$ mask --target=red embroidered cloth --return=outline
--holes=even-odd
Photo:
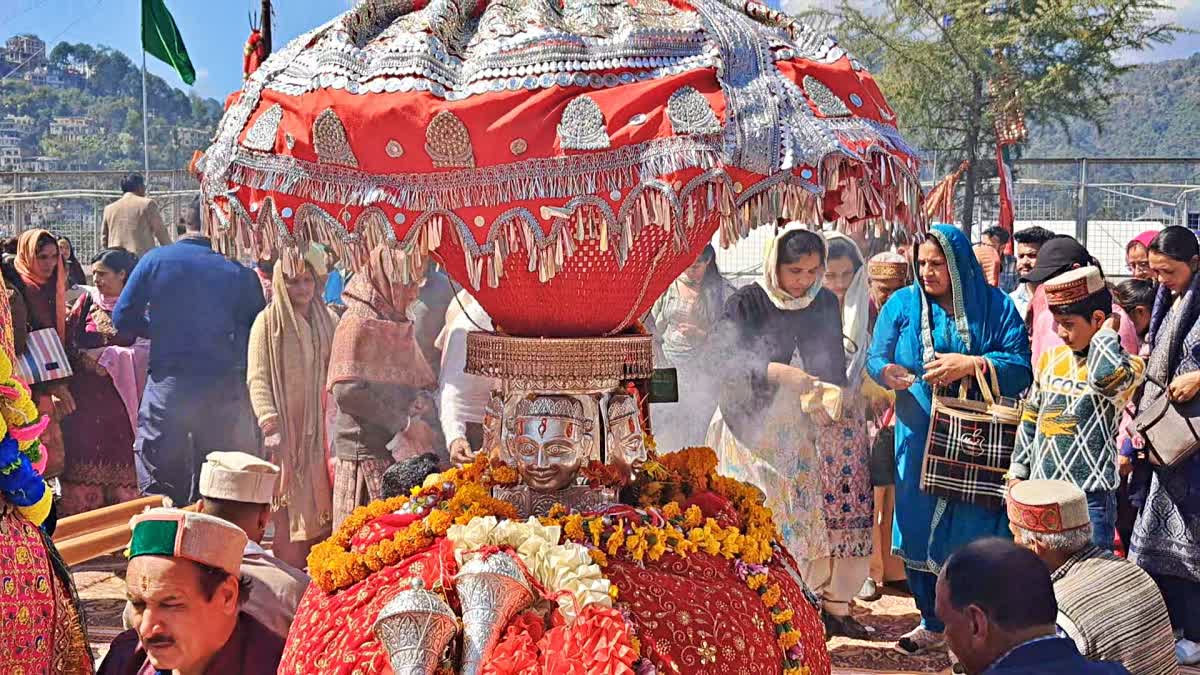
[[[0,673],[33,675],[43,673],[70,675],[90,674],[93,670],[90,653],[83,637],[82,627],[68,589],[55,574],[38,528],[0,498],[0,626]]]
[[[620,599],[633,610],[644,655],[649,656],[662,673],[673,673],[661,657],[663,653],[686,674],[741,674],[770,675],[783,673],[782,656],[770,614],[757,595],[734,574],[731,562],[720,557],[698,553],[682,558],[669,554],[644,568],[622,560],[611,560],[605,570],[607,577],[620,588]],[[769,574],[772,581],[779,581],[795,614],[794,625],[801,632],[805,664],[813,675],[829,675],[831,667],[824,640],[824,630],[818,613],[805,599],[799,587],[784,574],[782,565],[776,565]]]
[[[730,560],[697,553],[685,559],[670,555],[643,568],[633,563],[611,559],[605,572],[621,591],[617,608],[631,610],[643,651],[666,675],[665,660],[677,664],[683,673],[752,673],[766,675],[782,673],[782,658],[769,613],[756,594],[735,576]],[[431,589],[439,579],[447,586],[455,570],[449,544],[443,540],[442,544],[331,596],[312,585],[301,602],[283,656],[280,675],[385,675],[388,656],[370,630],[380,609],[416,575]],[[805,664],[813,675],[828,675],[831,669],[820,618],[785,569],[786,560],[773,563],[770,577],[781,585],[795,614],[794,624],[801,633]]]
[[[278,673],[284,675],[378,675],[391,674],[386,651],[375,638],[372,627],[381,609],[400,591],[408,587],[413,578],[421,578],[427,588],[448,587],[457,569],[450,543],[443,539],[439,544],[413,556],[397,565],[385,568],[353,586],[329,595],[312,583],[298,607],[296,617],[290,630]]]
[[[916,227],[920,201],[916,155],[896,132],[895,116],[871,76],[829,37],[755,1],[738,6],[718,0],[629,0],[625,2],[530,3],[496,0],[479,2],[460,15],[419,0],[409,3],[364,3],[277,51],[231,100],[217,138],[202,160],[202,188],[218,222],[218,243],[226,248],[274,249],[295,237],[332,243],[359,263],[372,245],[393,237],[412,253],[432,252],[458,282],[470,288],[497,326],[514,335],[587,336],[619,331],[639,318],[719,230],[729,242],[778,217],[857,228],[874,219]]]

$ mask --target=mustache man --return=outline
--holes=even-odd
[[[283,647],[283,638],[240,609],[248,595],[250,580],[241,576],[241,563],[248,536],[239,527],[214,516],[164,508],[149,510],[131,520],[132,536],[128,551],[130,560],[126,577],[132,629],[117,636],[98,672],[102,675],[137,675],[163,671],[179,675],[214,675],[230,673],[249,675],[271,675],[277,671]]]

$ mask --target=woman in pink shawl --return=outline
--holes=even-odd
[[[1158,230],[1147,230],[1130,240],[1126,247],[1126,267],[1134,278],[1154,281],[1154,276],[1149,266],[1148,252],[1150,244],[1158,234]]]
[[[118,332],[112,324],[112,310],[136,261],[135,256],[124,249],[105,249],[92,260],[92,287],[76,301],[68,317],[67,348],[72,357],[75,374],[70,381],[71,393],[77,404],[76,412],[62,421],[66,459],[60,510],[63,515],[79,513],[136,498],[138,494],[133,458],[133,444],[141,393],[148,367],[149,343]]]

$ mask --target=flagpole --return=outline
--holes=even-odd
[[[148,183],[150,170],[149,159],[148,130],[147,76],[146,61],[146,52],[143,48],[142,79],[142,99],[143,133],[143,153],[145,177]]]

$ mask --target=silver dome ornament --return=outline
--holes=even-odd
[[[464,564],[456,577],[455,585],[462,609],[463,641],[461,671],[462,675],[477,675],[485,658],[497,643],[504,628],[513,617],[532,602],[533,595],[525,580],[524,574],[511,553],[499,552],[486,557],[476,557]]]
[[[432,675],[438,667],[446,647],[458,631],[458,623],[455,614],[440,595],[425,590],[420,579],[414,579],[411,588],[401,591],[382,608],[373,627],[374,634],[387,650],[390,664],[394,675]]]

